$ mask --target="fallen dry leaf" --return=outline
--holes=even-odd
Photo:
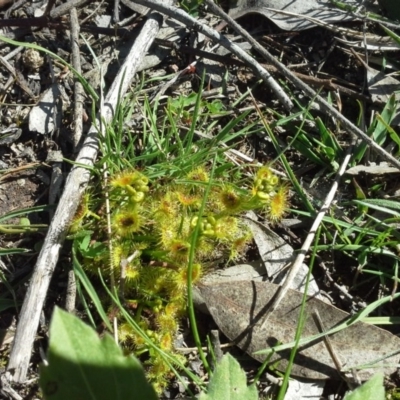
[[[304,0],[300,1],[286,0],[237,0],[231,4],[229,13],[232,18],[238,18],[248,14],[255,13],[261,14],[270,19],[278,26],[282,29],[298,31],[314,27],[316,25],[301,16],[303,15],[313,17],[325,22],[342,22],[356,19],[355,17],[332,6],[332,3],[328,0]],[[279,14],[268,9],[282,10],[293,13],[298,14],[298,16]],[[344,0],[349,5],[357,5],[354,0]]]
[[[393,94],[395,94],[397,101],[400,97],[397,93],[400,83],[400,82],[392,76],[386,74],[382,71],[376,70],[368,66],[367,71],[368,89],[371,95],[371,98],[373,102],[379,101],[385,103],[386,103]]]
[[[240,348],[262,363],[266,359],[266,355],[254,355],[257,351],[294,340],[302,298],[302,294],[291,289],[282,301],[275,312],[271,314],[265,327],[261,329],[262,320],[271,300],[277,291],[278,285],[267,282],[240,281],[218,284],[200,284],[198,288],[210,312],[220,329],[230,340],[235,341]],[[400,339],[388,332],[375,326],[359,322],[345,329],[329,336],[333,348],[344,367],[355,367],[370,363],[391,354],[389,358],[377,363],[380,367],[362,369],[358,370],[358,375],[362,380],[366,380],[379,370],[389,374],[394,372],[400,356],[392,354],[400,351]],[[301,347],[296,357],[292,372],[292,376],[314,379],[324,379],[328,378],[339,379],[339,375],[325,346],[323,337]],[[312,313],[317,310],[321,318],[324,328],[328,330],[348,319],[349,314],[312,297],[308,297],[305,322],[302,337],[308,337],[321,333],[315,323]],[[283,372],[287,367],[290,349],[273,354],[270,365]]]
[[[358,165],[354,167],[352,167],[345,171],[346,174],[355,176],[359,175],[363,173],[374,175],[383,175],[390,174],[399,173],[399,169],[392,167],[387,163],[383,162],[378,165],[374,164],[376,163],[371,163],[373,164],[367,166],[363,165]]]
[[[253,238],[256,244],[261,258],[270,281],[276,284],[281,284],[285,279],[289,270],[289,266],[294,260],[294,249],[279,236],[265,225],[259,222],[255,212],[248,212],[243,220],[247,225],[253,234]],[[297,275],[292,283],[291,288],[303,292],[307,276],[309,272],[308,266],[303,263]],[[319,293],[319,288],[313,276],[312,275],[308,286],[308,294],[313,295]]]

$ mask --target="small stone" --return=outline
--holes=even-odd
[[[24,53],[22,59],[24,65],[28,70],[35,71],[37,70],[43,65],[44,61],[43,57],[40,54],[37,50],[31,49],[27,49]]]

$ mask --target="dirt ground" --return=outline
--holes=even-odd
[[[47,55],[0,41],[0,218],[6,217],[12,211],[40,206],[44,207],[28,215],[30,224],[49,224],[71,167],[69,160],[74,160],[91,122],[91,104],[88,97],[84,98],[81,117],[83,125],[83,139],[74,137],[74,77],[64,65]],[[346,34],[319,27],[297,32],[284,31],[263,16],[251,14],[239,19],[242,26],[250,31],[257,26],[255,38],[309,85],[325,94],[330,93],[332,101],[349,120],[356,121],[360,111],[355,105],[356,101],[363,102],[368,118],[386,102],[374,100],[365,88],[365,67],[346,45],[337,41],[337,37],[344,38]],[[135,37],[143,26],[145,17],[135,13],[122,2],[119,6],[119,27],[113,26],[114,5],[112,1],[76,1],[77,16],[82,34],[90,45],[91,51],[82,39],[78,43],[82,73],[96,91],[100,89],[101,78],[92,51],[96,54],[103,71],[106,91],[110,86]],[[1,34],[19,42],[36,44],[49,50],[68,62],[73,60],[70,33],[70,2],[52,1],[47,2],[11,1],[0,1],[0,19]],[[23,301],[37,256],[46,234],[46,229],[40,228],[27,234],[0,232],[0,249],[24,248],[28,250],[27,254],[2,255],[0,262],[0,293],[15,294],[18,308],[5,306],[0,311],[0,337],[4,336],[0,350],[1,372],[5,371],[19,309]],[[38,389],[38,365],[41,361],[40,350],[46,349],[48,320],[54,305],[63,305],[67,290],[68,266],[71,260],[68,245],[61,252],[59,265],[52,279],[28,374],[28,383],[14,387],[21,399],[41,399]],[[195,44],[195,34],[190,30],[177,27],[175,41],[164,46],[161,39],[149,50],[154,57],[143,70],[145,80],[183,70],[200,54]],[[233,98],[257,82],[258,78],[242,63],[226,54],[212,65],[205,59],[197,65],[194,77],[178,81],[178,85],[165,92],[173,97],[177,92],[196,88],[203,69],[208,68],[207,89],[218,88],[221,71],[228,70],[231,76],[230,87],[237,91]],[[358,266],[342,253],[336,261],[337,268],[327,272],[317,271],[316,279],[324,290],[331,291],[334,287],[333,281],[350,287],[353,275],[348,274]],[[238,148],[262,162],[275,158],[273,146],[262,134],[238,144]],[[317,166],[292,149],[286,155],[305,186],[310,185],[320,171]],[[298,227],[281,224],[275,230],[296,249],[300,248],[309,226],[298,221]],[[364,288],[359,291],[353,303],[339,293],[333,294],[337,306],[351,312],[379,292],[379,286],[373,286],[369,292]],[[253,94],[260,104],[281,114],[286,112],[270,90],[258,85]],[[316,187],[310,187],[311,199],[315,204],[320,204],[330,187],[332,175],[321,179]],[[383,33],[375,22],[341,22],[340,27],[361,32],[366,28],[370,33]],[[215,26],[219,20],[207,11],[204,5],[198,12],[207,24]],[[337,141],[345,148],[350,144],[350,135],[340,128]],[[292,137],[288,127],[279,128],[281,145],[288,143]],[[0,220],[0,224],[21,224],[24,215],[12,216]],[[398,175],[386,175],[389,191],[398,186]],[[171,398],[183,397],[175,382],[172,389],[163,394]],[[363,187],[383,180],[364,175],[360,180]],[[341,198],[352,197],[353,186],[339,189]],[[305,99],[302,91],[288,84],[294,98]],[[280,72],[267,65],[273,76],[285,83]],[[19,398],[5,391],[1,391],[0,398]],[[291,200],[293,208],[301,207],[301,201],[295,198]],[[334,255],[327,254],[326,264],[332,266]],[[249,363],[248,371],[258,366],[247,359],[243,364]],[[391,53],[388,59],[391,63],[399,51]],[[224,27],[222,32],[232,35],[232,29]],[[371,51],[369,56],[382,55],[379,51]],[[394,377],[388,385],[398,386]],[[392,312],[396,313],[398,306],[392,304]],[[358,54],[364,57],[365,51],[357,49]],[[370,161],[379,161],[372,153]],[[325,115],[317,110],[315,115]],[[149,84],[149,91],[155,84]]]

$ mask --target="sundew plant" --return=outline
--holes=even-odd
[[[119,286],[124,305],[140,327],[158,348],[167,353],[174,353],[174,341],[178,331],[180,320],[185,314],[190,249],[194,246],[194,257],[191,269],[191,279],[194,284],[202,277],[210,261],[218,260],[222,266],[243,256],[252,238],[251,233],[240,217],[246,210],[261,210],[273,221],[280,220],[285,210],[288,199],[288,187],[266,166],[257,168],[246,186],[237,187],[234,182],[228,182],[217,176],[211,177],[207,166],[199,166],[180,178],[150,181],[145,171],[127,170],[110,177],[107,189],[110,207],[110,232],[108,233],[105,214],[105,203],[96,201],[94,195],[86,195],[71,227],[71,234],[86,232],[86,247],[79,246],[82,263],[87,272],[97,275],[99,270],[103,276],[112,276]],[[121,319],[118,331],[118,340],[127,351],[143,357],[148,377],[159,391],[164,387],[171,375],[170,367],[161,356],[148,345],[141,335]],[[194,241],[194,233],[198,225],[197,236]]]

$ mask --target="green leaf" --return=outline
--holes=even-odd
[[[383,373],[378,373],[365,383],[361,386],[356,389],[352,392],[346,394],[344,400],[385,400],[385,392],[383,384]]]
[[[366,196],[361,187],[358,183],[354,177],[352,180],[352,181],[355,188],[356,196],[357,200],[365,200],[366,198]],[[364,213],[364,214],[368,212],[368,207],[364,205],[358,205],[358,209],[360,213]]]
[[[314,151],[316,146],[313,145],[304,134],[299,134],[297,138],[292,142],[292,138],[290,137],[288,138],[292,143],[292,146],[310,160],[317,164],[324,166],[326,166],[326,163],[324,161],[317,152]]]
[[[238,362],[229,354],[228,354],[223,357],[221,361],[217,366],[211,378],[208,388],[208,394],[203,393],[200,395],[199,400],[254,400],[258,399],[258,393],[256,387],[252,385],[248,387],[247,385],[245,372],[241,368]]]
[[[30,251],[29,249],[21,248],[14,248],[6,249],[0,248],[0,256],[25,253]]]
[[[399,36],[394,32],[392,31],[388,28],[383,25],[380,24],[381,28],[398,44],[400,45],[400,36]]]
[[[77,252],[75,247],[78,246],[74,243],[72,247],[73,264],[73,268],[75,275],[79,280],[82,284],[93,302],[96,309],[103,321],[103,322],[110,332],[112,332],[112,328],[108,317],[103,307],[100,299],[90,280],[88,278],[82,267],[79,262],[76,252]]]
[[[42,206],[37,206],[33,207],[25,208],[20,209],[11,211],[0,217],[0,223],[2,223],[10,219],[15,218],[22,216],[24,216],[27,214],[49,210],[55,208],[53,207],[40,205]]]
[[[132,356],[124,356],[122,351],[107,333],[101,340],[95,331],[76,317],[56,308],[53,315],[50,327],[50,343],[48,353],[48,365],[40,367],[40,386],[46,400],[111,400],[124,400],[128,399],[143,400],[156,400],[157,397],[154,390],[146,380],[143,370],[138,360]]]
[[[332,132],[330,132],[328,128],[327,129],[323,122],[318,116],[315,120],[315,121],[320,132],[321,133],[322,141],[326,146],[334,150],[335,154],[341,155],[342,151],[340,146],[338,142]]]

